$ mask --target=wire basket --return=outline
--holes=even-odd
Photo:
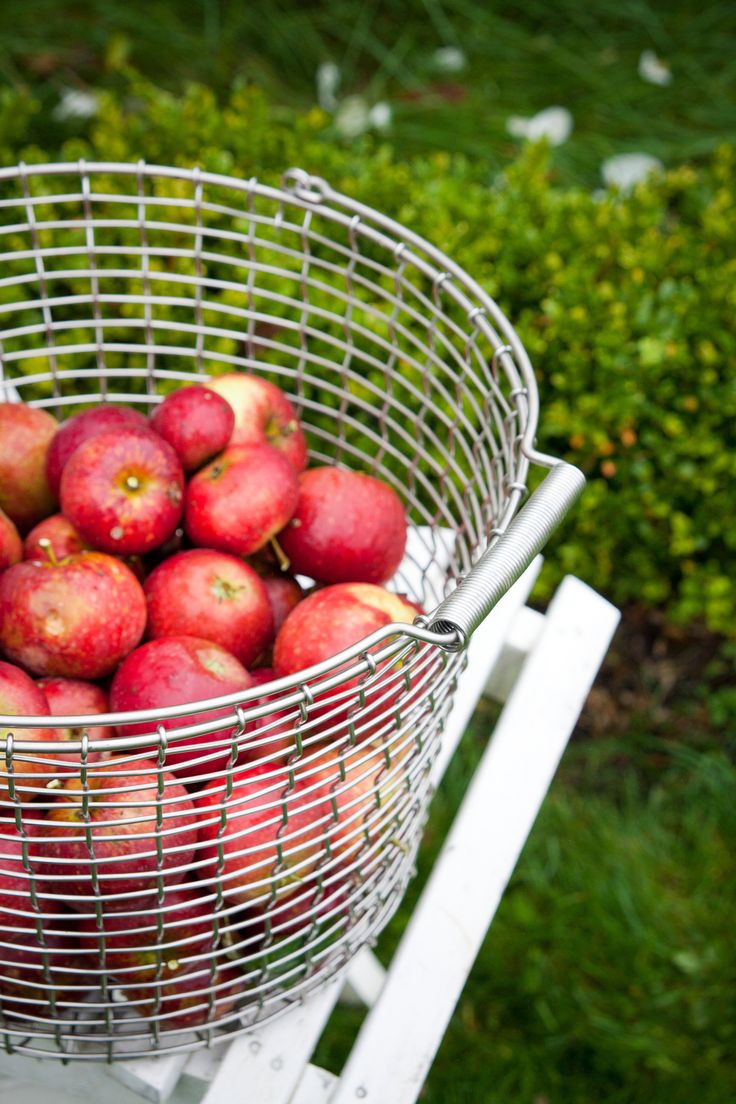
[[[411,521],[407,555],[391,586],[428,611],[412,625],[392,624],[318,666],[259,688],[191,706],[94,717],[105,737],[90,736],[88,717],[0,717],[0,919],[0,1035],[7,1050],[48,1057],[105,1061],[208,1046],[272,1018],[344,968],[359,948],[374,939],[396,908],[410,877],[432,789],[432,770],[471,634],[544,544],[583,486],[580,472],[534,450],[539,398],[525,349],[497,305],[448,257],[400,225],[296,169],[285,174],[282,187],[142,163],[22,165],[0,171],[0,400],[30,402],[63,418],[93,402],[126,403],[147,411],[174,388],[227,370],[261,374],[283,388],[297,407],[310,445],[310,462],[343,465],[380,477],[400,493]],[[166,769],[180,743],[210,734],[185,787]],[[518,516],[531,462],[552,469]],[[261,769],[246,792],[238,776],[243,749]],[[212,804],[194,806],[192,792],[217,778]],[[110,730],[134,719],[144,733],[121,737]],[[48,739],[30,739],[28,729],[48,729]]]

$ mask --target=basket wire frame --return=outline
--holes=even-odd
[[[341,969],[388,922],[411,876],[431,793],[431,770],[465,657],[451,628],[433,632],[421,618],[415,626],[390,626],[311,670],[260,688],[205,703],[229,712],[202,720],[203,704],[94,719],[109,731],[104,740],[90,740],[85,717],[1,718],[0,801],[0,1036],[7,1051],[92,1062],[189,1050],[236,1035],[283,1012]],[[518,339],[496,305],[448,258],[401,226],[294,169],[279,188],[176,167],[81,162],[0,169],[0,401],[25,401],[64,418],[93,402],[129,403],[147,412],[172,389],[225,371],[260,373],[286,390],[298,411],[310,445],[310,464],[336,463],[377,476],[396,489],[406,505],[414,540],[392,586],[430,612],[444,602],[511,520],[525,492],[530,460],[549,462],[533,448],[538,402],[531,367]],[[216,784],[219,798],[205,811],[167,770],[167,752],[207,733],[193,787]],[[117,829],[107,840],[137,839],[137,876],[105,845],[96,821],[103,806],[116,810]],[[67,850],[48,855],[48,813],[73,802],[74,814],[62,829]],[[225,860],[235,840],[236,859],[249,870],[247,901],[237,891],[237,867]],[[114,729],[132,716],[150,726],[142,737],[117,736]],[[245,793],[239,781],[244,759],[260,768],[259,785]],[[142,966],[141,942],[152,946]]]

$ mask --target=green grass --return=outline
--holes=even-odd
[[[40,143],[49,147],[60,124],[50,116],[61,88],[113,86],[122,67],[129,64],[174,90],[196,79],[223,93],[236,78],[264,84],[279,103],[303,107],[315,102],[315,72],[322,61],[332,60],[341,68],[340,96],[360,94],[368,104],[386,100],[393,110],[390,138],[406,155],[435,148],[459,152],[487,163],[490,175],[519,149],[505,127],[510,114],[529,115],[556,103],[572,110],[575,126],[572,138],[555,152],[555,164],[562,177],[596,185],[602,160],[613,153],[644,149],[669,164],[707,154],[721,141],[736,138],[736,9],[725,0],[697,6],[689,0],[644,0],[547,3],[531,0],[510,10],[478,0],[410,0],[400,5],[378,0],[333,0],[329,3],[260,0],[244,3],[195,0],[183,6],[175,0],[77,0],[72,5],[55,0],[5,0],[0,10],[0,80],[15,85],[29,83],[40,93],[45,110],[34,122]],[[642,81],[636,69],[644,49],[653,50],[670,65],[674,81],[665,88]],[[468,64],[458,73],[441,72],[434,51],[447,45],[463,49]]]
[[[735,768],[720,752],[695,752],[652,739],[649,750],[661,766],[658,776],[620,768],[621,745],[583,742],[570,746],[457,1008],[421,1098],[427,1104],[506,1104],[510,1102],[575,1104],[601,1099],[611,1104],[646,1101],[650,1104],[724,1104],[736,1094],[734,991],[736,976],[732,939],[736,886],[733,841],[736,835]],[[413,900],[441,842],[478,755],[490,719],[480,713],[435,800],[417,884],[379,943],[379,954],[387,958],[399,938]],[[316,1060],[338,1071],[362,1017],[355,1010],[342,1010],[319,1044]]]

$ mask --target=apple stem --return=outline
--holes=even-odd
[[[58,566],[58,560],[54,551],[52,543],[49,538],[44,537],[39,539],[38,544],[43,551],[49,563],[54,566]]]
[[[290,561],[277,539],[276,537],[272,537],[269,542],[276,558],[280,569],[283,572],[288,572],[290,565]]]

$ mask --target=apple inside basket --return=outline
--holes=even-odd
[[[422,743],[437,706],[437,655],[386,627],[414,623],[429,552],[414,529],[408,557],[406,511],[398,493],[381,478],[329,464],[307,466],[307,440],[296,411],[280,387],[257,376],[233,374],[170,391],[147,418],[129,405],[94,404],[61,422],[19,401],[0,404],[0,435],[13,449],[0,448],[0,704],[10,753],[0,771],[1,836],[0,920],[10,937],[1,957],[0,1006],[9,1026],[70,1018],[90,1028],[107,1007],[130,1025],[177,1031],[229,1022],[251,1002],[286,991],[341,955],[348,935],[368,928],[405,880],[417,833],[411,813],[428,792],[429,745]]]

